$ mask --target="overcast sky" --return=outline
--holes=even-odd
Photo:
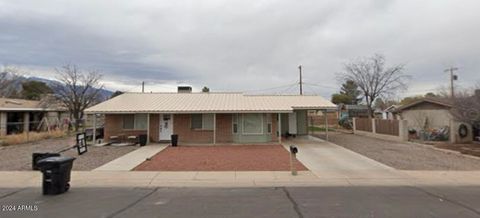
[[[459,67],[459,85],[470,86],[480,79],[480,0],[449,1],[435,0],[419,0],[283,1],[258,0],[220,1],[177,1],[114,0],[110,1],[84,0],[75,1],[53,0],[0,0],[0,63],[20,66],[29,70],[30,74],[52,77],[53,68],[69,63],[75,64],[86,69],[95,69],[103,72],[105,86],[110,90],[139,91],[142,79],[147,82],[146,91],[175,91],[176,84],[191,84],[197,89],[207,85],[213,91],[233,91],[256,90],[278,87],[270,92],[296,92],[297,88],[288,86],[298,81],[298,64],[304,65],[304,82],[311,84],[305,87],[306,93],[322,95],[328,97],[339,88],[334,74],[342,71],[342,63],[355,58],[380,53],[386,56],[388,64],[406,64],[405,73],[413,76],[409,90],[402,95],[424,93],[449,84],[448,75],[442,71],[449,66]]]

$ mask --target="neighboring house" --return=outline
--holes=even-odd
[[[368,117],[368,107],[365,105],[354,105],[342,104],[338,104],[337,109],[339,118],[346,116],[350,117],[348,118],[359,117]]]
[[[320,110],[335,109],[335,105],[319,96],[302,96],[246,95],[239,93],[189,93],[182,89],[180,93],[126,93],[86,109],[87,114],[105,114],[105,139],[122,138],[144,134],[148,135],[148,140],[154,142],[169,141],[172,134],[177,134],[181,143],[251,143],[274,142],[281,140],[278,135],[278,131],[283,135],[303,135],[308,134],[307,125],[307,110]]]
[[[0,98],[0,136],[15,134],[31,131],[38,131],[45,130],[51,127],[55,127],[63,124],[65,120],[69,118],[67,111],[63,108],[49,102],[43,101],[37,101],[20,99]]]
[[[443,128],[447,128],[450,134],[446,137],[453,143],[458,143],[471,142],[473,139],[472,130],[472,126],[468,124],[456,121],[450,111],[453,105],[447,100],[435,98],[425,98],[400,107],[397,110],[401,119],[407,120],[407,124],[408,128],[417,130],[417,132],[424,131],[430,132],[439,131]],[[459,133],[465,128],[466,128],[466,134]]]
[[[394,120],[398,119],[398,108],[401,106],[399,105],[392,105],[386,108],[386,109],[382,111],[382,119]]]

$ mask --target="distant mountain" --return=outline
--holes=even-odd
[[[19,76],[18,80],[12,85],[16,92],[18,92],[18,93],[22,91],[22,83],[29,81],[35,81],[42,82],[49,86],[51,88],[55,86],[61,85],[63,84],[57,81],[39,77],[32,76],[32,77]],[[102,99],[108,99],[113,93],[112,91],[104,89],[100,89],[99,93]],[[12,78],[15,77],[11,74],[6,72],[2,72],[1,74],[0,72],[0,78]]]

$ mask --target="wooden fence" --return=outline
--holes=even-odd
[[[375,119],[375,127],[376,133],[381,134],[389,135],[398,136],[400,135],[399,128],[399,121],[397,120],[389,120]]]
[[[388,140],[401,141],[408,141],[408,135],[407,120],[385,120],[381,119],[359,118],[354,118],[354,134],[362,135],[372,137]]]
[[[368,118],[356,118],[355,121],[355,126],[356,130],[364,131],[368,132],[372,132],[372,119]]]
[[[308,119],[310,126],[321,126],[325,125],[325,116],[321,115],[310,115],[308,118]],[[331,127],[336,127],[338,124],[338,119],[336,113],[327,113],[328,125]]]

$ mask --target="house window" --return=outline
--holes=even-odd
[[[123,118],[123,129],[134,129],[134,115],[132,114],[130,115],[124,115]]]
[[[135,114],[134,122],[135,122],[134,126],[136,130],[146,130],[147,128],[147,114]]]
[[[243,117],[243,133],[246,134],[263,134],[263,115],[261,114],[244,114]]]
[[[139,130],[143,130],[147,129],[147,114],[130,114],[128,115],[124,115],[123,118],[123,129],[127,129],[134,130],[132,129]]]
[[[235,134],[239,133],[238,132],[238,114],[233,114],[232,117],[232,132]]]
[[[272,133],[272,114],[266,114],[267,126],[267,133],[270,134]]]
[[[191,128],[194,129],[202,129],[202,114],[192,114],[191,119]]]
[[[191,119],[191,127],[192,129],[209,130],[213,130],[213,114],[192,114]]]

